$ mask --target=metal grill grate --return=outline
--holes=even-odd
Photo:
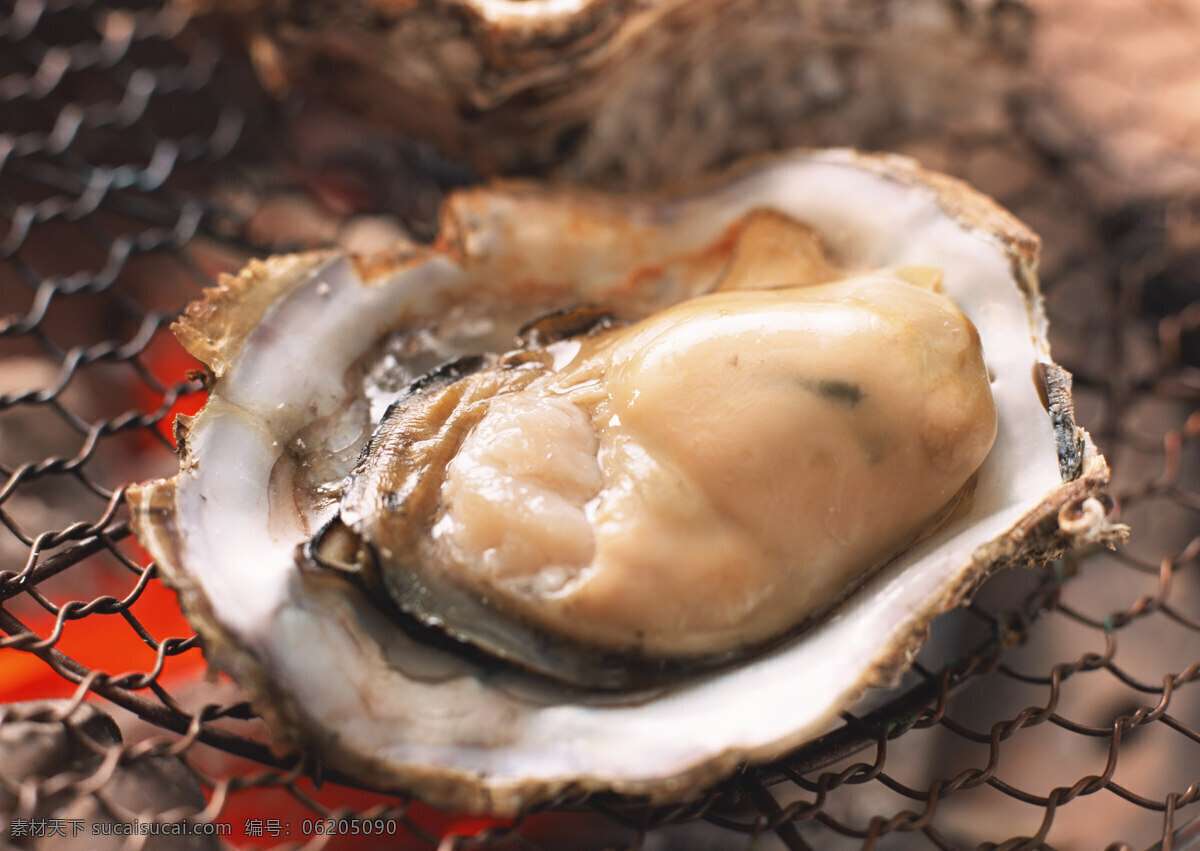
[[[1043,570],[1011,571],[989,580],[970,607],[938,620],[931,641],[898,689],[873,695],[830,733],[774,765],[744,771],[700,802],[661,810],[618,799],[565,800],[509,824],[439,814],[407,800],[354,789],[298,753],[275,753],[251,707],[222,677],[206,677],[197,640],[130,535],[121,499],[124,484],[175,470],[169,421],[202,402],[202,390],[166,325],[219,272],[236,270],[248,256],[351,236],[329,209],[389,214],[350,221],[429,235],[439,191],[466,178],[412,150],[400,165],[408,194],[365,192],[361,163],[314,163],[282,133],[289,110],[263,99],[246,65],[193,23],[154,3],[99,0],[0,0],[0,525],[0,701],[0,767],[0,839],[19,847],[97,847],[68,837],[76,820],[232,826],[225,839],[130,837],[128,847],[377,847],[371,838],[317,835],[322,818],[345,819],[338,832],[391,820],[399,847],[837,848],[842,847],[1185,847],[1200,831],[1200,595],[1200,180],[1200,115],[1141,121],[1134,100],[1099,115],[1088,96],[1110,62],[1071,41],[1083,27],[1121,29],[1119,3],[1046,2],[1043,57],[1001,127],[886,141],[995,195],[1046,237],[1043,271],[1056,355],[1075,374],[1078,412],[1114,465],[1114,492],[1136,536],[1120,553],[1077,554]],[[1146,4],[1139,24],[1200,41],[1200,25],[1182,5]],[[1193,61],[1168,66],[1150,49],[1119,62],[1155,64],[1155,89],[1200,85]],[[1144,143],[1125,132],[1136,119]]]

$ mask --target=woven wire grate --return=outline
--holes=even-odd
[[[1057,358],[1076,375],[1077,411],[1115,467],[1114,493],[1136,537],[1120,552],[1075,554],[1044,569],[1005,572],[986,583],[969,607],[938,620],[929,644],[898,688],[873,695],[826,735],[771,766],[745,770],[701,800],[671,809],[604,797],[561,801],[512,822],[461,818],[358,788],[299,754],[272,750],[264,726],[232,683],[205,672],[198,641],[131,536],[121,499],[125,483],[174,472],[170,420],[201,405],[202,389],[166,326],[220,272],[236,270],[249,256],[348,238],[345,211],[384,212],[390,218],[350,217],[358,225],[430,235],[438,194],[465,175],[404,155],[404,200],[373,188],[354,161],[320,162],[281,135],[287,110],[263,99],[243,59],[182,17],[153,3],[98,0],[0,0],[0,525],[0,701],[0,832],[0,847],[64,847],[74,820],[232,826],[224,837],[130,837],[128,847],[377,847],[378,837],[319,835],[322,819],[341,820],[337,833],[387,824],[394,847],[836,848],[841,847],[1183,847],[1200,832],[1200,605],[1200,302],[1200,183],[1123,184],[1087,114],[1063,131],[1058,102],[1074,93],[1069,75],[1058,75],[1055,90],[1032,84],[995,129],[887,141],[994,194],[1046,237],[1043,275]],[[1154,162],[1200,152],[1200,118],[1175,135]],[[10,749],[39,735],[48,745],[40,757]],[[1167,74],[1195,85],[1200,75],[1183,62]],[[1064,67],[1088,70],[1086,58],[1071,56]]]

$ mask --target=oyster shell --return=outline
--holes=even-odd
[[[890,683],[908,664],[935,615],[961,602],[989,570],[1047,558],[1068,546],[1108,542],[1122,533],[1105,516],[1107,466],[1071,414],[1068,378],[1050,360],[1034,269],[1038,240],[1010,216],[957,181],[922,171],[909,160],[836,151],[794,154],[753,164],[673,196],[633,200],[521,184],[461,193],[447,201],[441,239],[431,248],[401,245],[389,254],[365,259],[320,252],[257,262],[191,307],[177,328],[180,340],[214,372],[210,401],[196,419],[180,421],[181,473],[128,491],[135,529],[175,587],[213,662],[255,692],[275,731],[367,783],[414,792],[438,805],[509,813],[567,790],[607,790],[669,800],[686,797],[746,761],[770,760],[815,734],[866,687]],[[749,216],[765,209],[814,227],[829,252],[800,264],[813,281],[825,278],[831,264],[850,277],[898,267],[937,269],[943,290],[978,329],[998,417],[995,442],[976,475],[972,494],[939,526],[883,566],[829,616],[776,646],[722,669],[616,696],[555,683],[423,642],[392,619],[358,587],[332,572],[310,569],[295,551],[337,516],[345,485],[377,423],[412,380],[456,355],[507,351],[515,332],[531,318],[581,302],[603,304],[619,316],[644,317],[713,288],[745,258],[732,252]]]
[[[301,90],[408,136],[432,142],[441,153],[470,161],[485,174],[547,172],[607,186],[644,187],[689,177],[749,154],[796,145],[851,144],[893,148],[898,140],[952,120],[959,127],[991,122],[1019,82],[1033,15],[1017,0],[661,0],[637,3],[615,0],[446,0],[434,3],[352,0],[178,0],[186,8],[230,18],[245,40],[261,79],[273,91]]]

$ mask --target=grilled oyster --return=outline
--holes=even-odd
[[[997,422],[977,333],[947,298],[885,273],[824,285],[743,291],[726,289],[682,302],[624,328],[603,327],[490,358],[471,358],[468,376],[459,362],[419,381],[383,418],[343,488],[338,517],[321,533],[312,553],[317,562],[359,576],[376,599],[389,596],[406,612],[496,655],[579,687],[621,687],[678,669],[712,666],[788,631],[836,601],[868,571],[902,550],[952,504],[991,448]],[[736,269],[737,277],[761,285],[764,267]],[[743,231],[738,246],[758,241],[752,226]],[[788,279],[786,262],[768,267]],[[604,318],[587,311],[582,325]]]
[[[1067,546],[1110,541],[1122,531],[1105,518],[1105,462],[1072,419],[1067,381],[1050,360],[1034,274],[1036,239],[1011,217],[961,184],[897,158],[804,152],[749,166],[676,196],[634,200],[518,185],[461,193],[448,201],[440,243],[365,259],[318,253],[257,262],[188,309],[176,332],[215,375],[207,408],[179,425],[183,462],[179,476],[129,489],[134,525],[206,639],[211,659],[256,693],[275,730],[368,783],[415,792],[439,805],[510,812],[567,789],[612,790],[667,800],[687,796],[746,760],[768,760],[813,735],[865,687],[889,683],[905,667],[935,615],[959,603],[992,568],[1046,558]],[[697,626],[693,612],[659,629],[638,589],[612,592],[629,605],[555,609],[557,593],[587,584],[563,570],[525,574],[506,590],[471,568],[497,558],[504,572],[529,562],[459,526],[454,511],[473,500],[508,533],[532,517],[528,476],[506,444],[532,429],[580,435],[582,449],[535,475],[567,480],[559,491],[604,520],[605,466],[627,449],[643,466],[620,460],[614,470],[706,470],[697,489],[683,476],[627,491],[632,535],[594,536],[594,550],[657,546],[641,527],[662,516],[680,524],[658,563],[735,564],[749,576],[705,575],[705,596],[767,600],[729,638],[719,617]],[[406,623],[405,611],[494,650],[496,629],[465,635],[484,619],[530,635],[565,637],[569,672],[563,683],[439,643]],[[703,389],[734,356],[774,364],[733,406],[766,435],[747,443],[706,389],[685,416],[672,356],[687,352]],[[581,685],[623,686],[632,659],[708,658],[743,652],[747,643],[758,651],[726,666],[651,684],[639,671],[636,691],[615,693]],[[815,477],[820,497],[788,480],[757,493],[737,482],[772,465],[814,464],[821,448],[843,472]],[[791,593],[797,547],[836,565],[822,597]],[[716,541],[733,526],[780,559],[710,559]],[[615,321],[577,312],[535,323],[514,351],[511,338],[530,319],[580,303],[602,305]],[[501,646],[501,654],[552,674],[564,654],[541,657]],[[587,552],[540,559],[544,566],[594,571]],[[656,593],[669,608],[694,591],[685,578]],[[849,367],[868,337],[884,347],[868,366]],[[843,486],[857,504],[828,512],[828,495]],[[771,499],[797,502],[781,529]],[[646,573],[617,570],[604,576],[641,582]],[[814,310],[831,334],[812,336]],[[753,329],[766,303],[774,324]],[[873,326],[866,339],[840,329]],[[833,519],[824,538],[814,519]],[[812,619],[836,600],[836,615]]]

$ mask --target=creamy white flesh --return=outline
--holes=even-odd
[[[388,498],[413,471],[375,459],[376,481],[360,487],[343,513],[382,556],[384,571],[419,562],[506,614],[557,635],[599,647],[672,657],[722,653],[765,641],[831,605],[868,571],[911,543],[938,518],[986,457],[996,433],[996,417],[977,331],[948,298],[890,275],[880,274],[836,283],[770,290],[718,292],[682,303],[633,325],[552,344],[516,370],[491,369],[463,379],[483,389],[451,391],[420,402],[420,430],[398,428],[395,445],[438,444],[432,468],[421,472],[425,491],[438,482],[437,506],[424,522],[430,533],[413,536],[414,503],[389,511]]]

